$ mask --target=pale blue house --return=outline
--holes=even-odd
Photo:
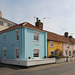
[[[36,26],[34,26],[31,24],[27,22],[20,24],[16,26],[11,27],[2,31],[0,31],[0,61],[3,63],[11,64],[20,65],[25,65],[25,66],[29,65],[28,63],[29,61],[32,65],[34,63],[31,63],[35,60],[39,60],[41,59],[41,60],[46,58],[47,56],[47,33],[42,29],[43,27],[42,23],[37,19]]]

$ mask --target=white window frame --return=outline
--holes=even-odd
[[[66,49],[65,54],[67,57],[68,55],[68,51]],[[67,56],[66,54],[67,51]]]
[[[55,50],[54,52],[54,50],[51,50],[50,53],[50,55],[55,55]],[[51,51],[53,51],[54,53],[54,54],[51,54]]]
[[[34,50],[37,50],[39,51],[38,57],[40,57],[40,49],[38,48],[34,48]],[[33,57],[34,55],[34,51],[33,52]],[[34,58],[35,58],[35,57],[34,56]]]
[[[34,41],[39,41],[39,36],[39,32],[35,31],[34,32]],[[38,36],[38,40],[35,40],[35,34],[37,34]]]
[[[3,21],[0,21],[0,25],[4,26],[3,25]]]
[[[68,48],[69,44],[67,44],[67,49],[69,49],[69,46]]]
[[[15,48],[15,59],[18,59],[20,58],[17,58],[16,51],[18,49],[18,56],[19,54],[19,49],[20,48]]]
[[[16,41],[19,41],[19,31],[20,30],[16,29]],[[18,31],[18,35],[17,33]]]
[[[71,57],[71,53],[69,53],[69,57]],[[71,52],[70,50],[69,52]]]
[[[61,43],[61,46],[63,46],[63,43]]]
[[[3,24],[3,26],[8,27],[8,23],[4,21]]]
[[[73,50],[75,50],[75,43],[73,46]]]
[[[3,37],[5,41],[6,39],[6,33],[3,33]]]
[[[54,42],[52,41],[50,41],[50,47],[54,47]],[[53,46],[51,46],[51,43],[53,43]]]
[[[6,56],[7,56],[7,51],[6,51],[6,47],[3,47],[3,59],[6,59]],[[6,54],[6,56],[4,56]],[[4,53],[6,53],[4,54]]]

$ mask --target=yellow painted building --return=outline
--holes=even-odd
[[[57,50],[61,51],[59,53],[63,50],[62,46],[62,42],[49,41],[47,42],[48,48],[46,49],[48,49],[47,53],[48,51],[48,57],[51,55],[56,55],[56,50]]]

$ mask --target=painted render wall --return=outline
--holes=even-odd
[[[44,58],[44,56],[47,56],[47,33],[41,32],[39,31],[26,28],[25,29],[25,60],[26,60],[30,59],[27,57],[31,57],[31,59],[34,59],[33,52],[34,54],[33,50],[36,48],[40,49],[39,50],[40,55],[39,53],[40,57],[40,58]],[[39,41],[34,41],[34,31],[40,32],[39,33]]]
[[[67,50],[68,52],[68,57],[69,55],[69,51],[71,51],[71,58],[73,55],[73,45],[71,44],[69,44],[69,49],[67,49],[67,45],[67,43],[63,43],[63,56],[66,56],[65,51]]]
[[[6,47],[7,53],[6,59],[15,59],[15,48],[19,48],[19,59],[22,60],[28,60],[28,57],[31,57],[31,59],[34,59],[33,54],[33,49],[35,48],[39,48],[40,50],[40,58],[44,58],[44,56],[47,56],[47,33],[42,32],[38,31],[39,33],[39,42],[35,42],[34,39],[34,31],[37,31],[32,29],[31,29],[23,27],[24,28],[17,28],[13,30],[7,31],[6,34],[6,40],[3,39],[3,33],[0,34],[0,61],[3,57],[3,47]],[[19,41],[16,41],[16,29],[19,29]]]
[[[63,50],[61,44],[62,42],[50,41],[48,41],[48,58],[51,54],[51,50],[55,50],[54,51],[57,49],[61,50],[62,51]],[[50,47],[50,42],[54,42],[54,46],[52,47]]]
[[[4,40],[4,36],[2,32],[2,34],[0,34],[0,61],[3,57],[3,47],[6,47],[6,52],[7,50],[6,55],[7,53],[6,59],[15,59],[15,48],[19,48],[19,56],[20,54],[19,59],[23,59],[24,55],[24,53],[21,48],[23,47],[21,47],[22,39],[21,41],[22,36],[21,38],[21,32],[24,30],[21,28],[17,28],[19,31],[19,36],[20,34],[19,39],[19,41],[16,41],[16,29],[12,30],[6,32],[6,40]]]

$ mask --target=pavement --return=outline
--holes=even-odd
[[[14,66],[10,65],[0,64],[0,75],[72,75],[70,74],[75,75],[75,61],[71,61],[73,62],[68,62],[56,64],[51,64],[43,65],[32,67],[27,68],[18,66]]]

